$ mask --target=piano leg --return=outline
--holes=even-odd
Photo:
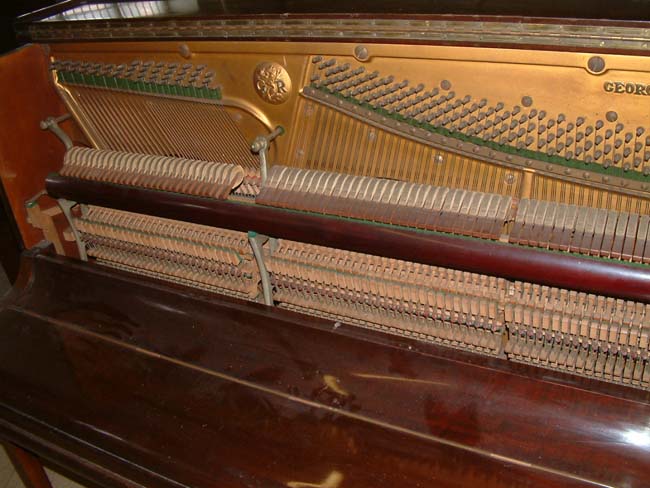
[[[25,487],[26,488],[52,488],[50,481],[40,461],[30,453],[12,444],[5,444],[4,446],[8,456],[14,468],[20,477]]]

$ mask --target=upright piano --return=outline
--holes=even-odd
[[[650,487],[650,9],[646,2],[451,2],[327,2],[155,0],[64,2],[17,19],[16,30],[27,45],[0,58],[0,175],[7,203],[25,245],[18,282],[0,302],[0,438],[26,483],[47,487],[42,463],[94,487],[404,488],[413,487]]]

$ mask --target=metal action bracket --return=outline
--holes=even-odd
[[[76,204],[76,202],[71,201],[64,199],[58,199],[57,201],[67,220],[71,230],[75,238],[81,260],[86,261],[88,260],[85,246],[81,239],[79,234],[74,224],[73,218],[71,210]]]
[[[249,242],[253,251],[254,256],[257,263],[261,279],[264,303],[269,306],[273,306],[272,288],[269,274],[264,261],[262,249],[262,245],[270,239],[268,237],[249,230],[248,235]]]
[[[269,145],[275,138],[285,133],[285,129],[278,124],[273,131],[266,135],[263,135],[256,137],[251,146],[252,152],[259,154],[260,160],[260,171],[262,184],[265,183],[267,176],[267,153]]]
[[[72,116],[68,113],[58,117],[49,117],[39,123],[41,130],[49,130],[55,134],[61,141],[64,145],[67,150],[71,149],[73,145],[72,141],[68,135],[60,128],[58,124],[68,119]]]

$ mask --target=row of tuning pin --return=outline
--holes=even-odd
[[[436,88],[426,91],[424,85],[410,86],[408,79],[396,83],[393,76],[381,77],[379,72],[366,73],[363,67],[354,69],[349,63],[337,64],[335,59],[326,60],[318,56],[311,60],[317,66],[311,80],[315,88],[322,88],[392,114],[485,141],[527,150],[561,158],[599,164],[606,168],[616,166],[628,171],[635,169],[650,176],[650,136],[645,135],[644,127],[638,127],[633,131],[626,131],[623,124],[598,120],[593,124],[587,124],[584,116],[570,122],[563,113],[552,119],[544,110],[525,109],[517,105],[507,111],[503,102],[489,107],[486,98],[476,102],[469,94],[461,98],[452,91]]]
[[[113,78],[143,83],[148,83],[160,85],[177,85],[183,87],[206,88],[215,88],[215,72],[207,70],[207,65],[198,65],[147,61],[135,60],[128,64],[96,63],[80,61],[53,61],[52,69],[65,72],[76,73],[82,76]]]

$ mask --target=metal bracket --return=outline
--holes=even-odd
[[[57,136],[61,141],[64,145],[67,150],[71,149],[73,145],[72,141],[68,135],[60,128],[58,124],[68,119],[72,116],[68,113],[58,117],[49,117],[39,123],[41,130],[49,130]]]
[[[259,154],[260,160],[260,171],[262,184],[264,184],[267,178],[267,153],[269,145],[275,138],[285,133],[285,129],[278,124],[272,132],[266,135],[263,135],[256,137],[251,146],[252,152]]]
[[[248,231],[248,236],[249,242],[253,251],[254,256],[257,263],[261,279],[264,303],[269,306],[273,306],[272,288],[269,274],[264,261],[262,249],[262,245],[270,238],[252,231]]]
[[[71,210],[74,205],[75,207],[76,202],[71,201],[63,199],[58,199],[57,201],[67,220],[71,230],[75,238],[81,260],[88,261],[88,259],[85,246],[74,224]]]

